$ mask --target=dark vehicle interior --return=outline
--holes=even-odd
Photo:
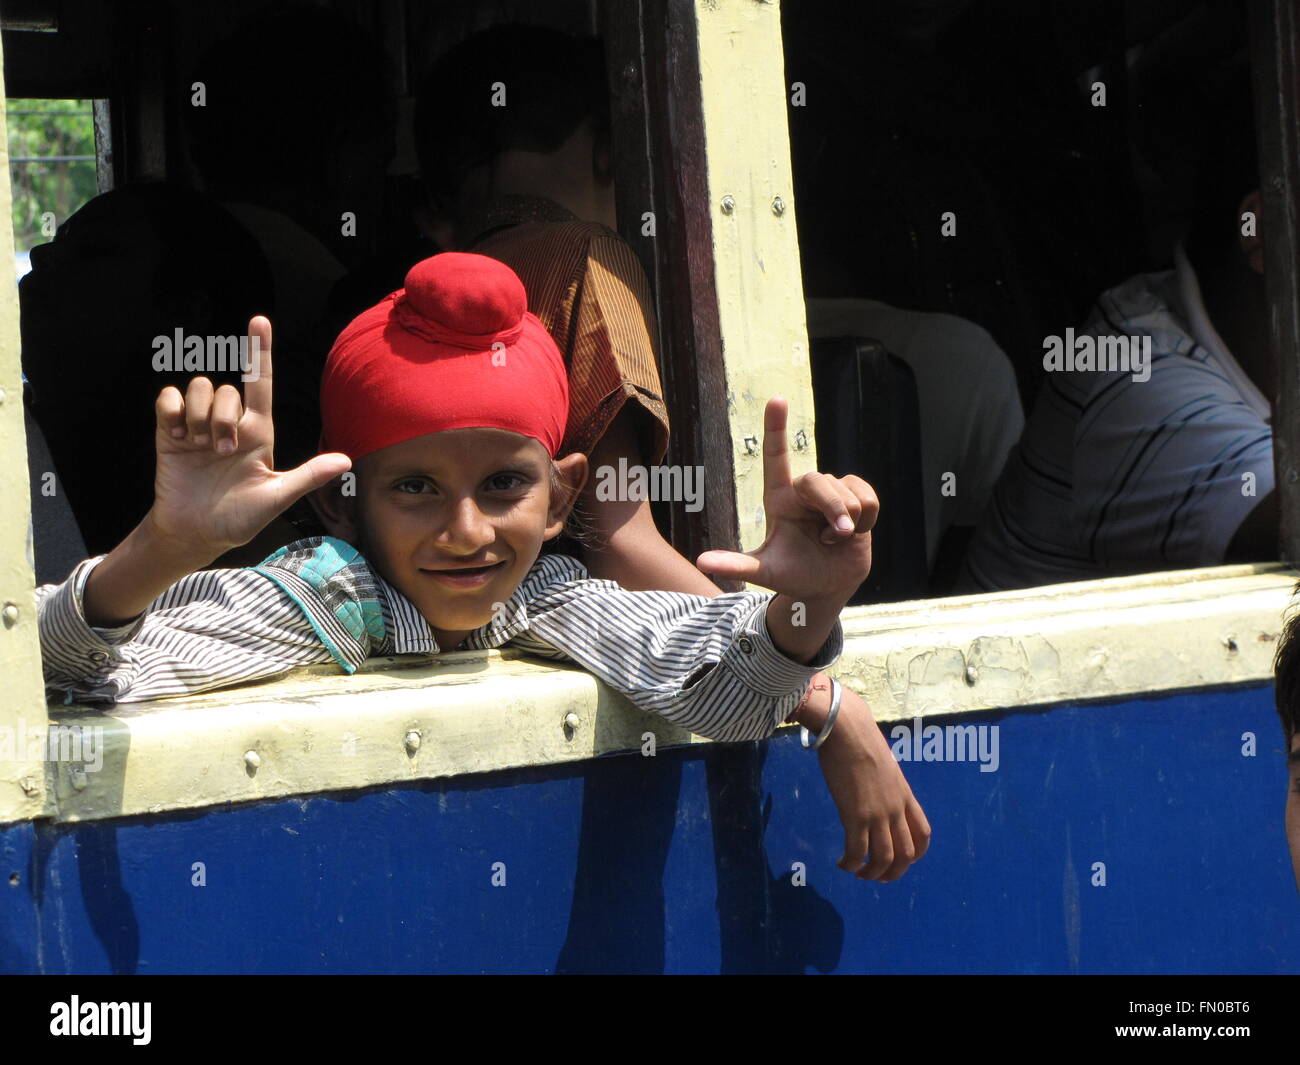
[[[1099,294],[1135,274],[1170,269],[1176,244],[1197,209],[1199,188],[1227,157],[1255,166],[1256,138],[1258,40],[1252,43],[1244,3],[1094,0],[1044,4],[1035,0],[786,0],[782,12],[794,194],[806,300],[829,301],[810,346],[820,469],[865,476],[885,502],[876,535],[877,568],[854,602],[893,601],[951,594],[977,518],[1044,383],[1044,338],[1083,322]],[[16,234],[35,250],[21,287],[27,396],[89,552],[109,551],[149,504],[151,404],[160,377],[126,352],[145,349],[163,320],[197,333],[241,333],[249,313],[268,313],[277,325],[278,417],[286,465],[314,453],[316,380],[332,336],[358,311],[398,286],[411,263],[450,246],[450,230],[421,175],[412,119],[423,73],[451,47],[479,29],[530,21],[605,42],[622,235],[641,257],[656,295],[675,462],[708,463],[720,444],[708,435],[709,409],[696,400],[698,313],[682,286],[692,233],[672,231],[652,247],[637,231],[647,168],[683,165],[669,153],[647,163],[626,146],[665,141],[656,99],[672,102],[681,64],[645,31],[675,0],[627,4],[594,0],[383,0],[297,4],[0,0],[8,100],[81,102],[94,149],[59,165],[93,167],[95,200],[52,205],[60,235],[18,232],[18,194],[36,189],[28,157],[12,160]],[[925,442],[938,431],[928,376],[883,333],[841,325],[835,301],[870,301],[878,323],[886,308],[954,345],[948,372],[976,421],[957,504],[935,476]],[[721,503],[703,517],[663,503],[655,514],[683,554],[721,543],[735,519]],[[647,65],[650,105],[639,110],[620,97],[619,76],[633,52]],[[110,478],[94,440],[106,409],[126,412]],[[654,197],[674,196],[670,183],[658,182]],[[971,344],[985,362],[962,363]]]

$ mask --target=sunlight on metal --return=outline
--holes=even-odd
[[[790,404],[787,439],[794,476],[816,469],[813,401],[791,171],[779,4],[697,2],[696,9],[709,194],[714,210],[714,263],[725,365],[741,550],[755,550],[764,540],[762,442],[765,403],[770,396],[783,396]]]

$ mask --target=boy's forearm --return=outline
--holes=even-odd
[[[654,590],[677,591],[714,598],[721,593],[718,587],[662,538],[650,515],[649,503],[641,503],[644,511],[622,525],[597,546],[584,552],[581,560],[593,577],[613,580],[628,591]]]
[[[178,581],[212,562],[215,557],[190,545],[178,545],[156,534],[147,516],[89,575],[83,593],[82,605],[87,622],[95,627],[111,627],[124,624],[140,615],[152,601]]]
[[[769,602],[766,613],[766,623],[774,644],[786,655],[797,662],[806,663],[812,660],[823,646],[833,630],[845,603],[839,600],[813,599],[796,601],[780,592]]]
[[[581,560],[592,576],[612,580],[628,591],[665,590],[715,597],[721,593],[715,584],[663,539],[657,528],[649,501],[597,498],[598,471],[603,467],[618,468],[620,461],[631,467],[647,467],[651,464],[642,446],[648,430],[649,416],[636,402],[627,402],[588,456],[593,474],[582,491],[582,509],[591,519],[598,545],[583,552]]]

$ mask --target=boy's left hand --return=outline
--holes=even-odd
[[[879,512],[879,502],[872,487],[856,475],[840,478],[813,472],[792,480],[786,437],[788,405],[784,399],[772,398],[766,403],[763,447],[764,503],[767,531],[763,545],[749,553],[712,550],[701,553],[697,561],[698,569],[716,576],[747,581],[799,600],[846,602],[871,571],[871,531]]]
[[[829,736],[817,752],[823,776],[839,814],[844,833],[844,848],[838,866],[864,880],[894,881],[904,875],[912,863],[921,860],[929,846],[932,830],[867,702],[849,687],[843,687],[840,713]],[[812,731],[818,732],[824,727],[832,693],[824,675],[817,676],[795,718]]]

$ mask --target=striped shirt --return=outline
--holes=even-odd
[[[210,690],[279,675],[294,667],[334,662],[349,674],[371,656],[440,653],[429,624],[410,601],[375,572],[354,548],[338,539],[316,537],[295,542],[252,569],[202,571],[183,578],[154,601],[139,618],[116,628],[92,627],[85,618],[81,602],[86,579],[102,557],[82,561],[64,583],[37,588],[38,621],[46,688],[71,700],[132,702]],[[585,568],[571,557],[552,555],[540,558],[492,621],[470,634],[457,649],[513,648],[557,660],[576,662],[637,705],[699,735],[722,741],[754,740],[770,735],[799,704],[813,675],[833,663],[843,647],[838,623],[813,661],[805,665],[788,658],[772,642],[765,621],[769,593],[728,593],[712,599],[675,592],[628,592],[611,581],[588,578]]]
[[[647,278],[635,253],[613,230],[597,223],[582,221],[551,201],[528,197],[503,197],[470,223],[467,230],[479,234],[466,249],[504,261],[520,277],[526,289],[530,311],[540,319],[560,349],[569,372],[570,412],[561,453],[590,453],[629,398],[640,404],[653,419],[655,438],[649,445],[648,461],[658,464],[666,452],[670,422],[663,399],[656,352],[654,303]]]
[[[1048,372],[1020,444],[1012,452],[969,549],[959,591],[997,590],[1155,570],[1221,564],[1233,536],[1254,507],[1274,488],[1270,405],[1229,352],[1207,317],[1193,268],[1179,248],[1175,270],[1138,276],[1102,295],[1080,335],[1151,338],[1150,380],[1135,380],[1131,371]]]

